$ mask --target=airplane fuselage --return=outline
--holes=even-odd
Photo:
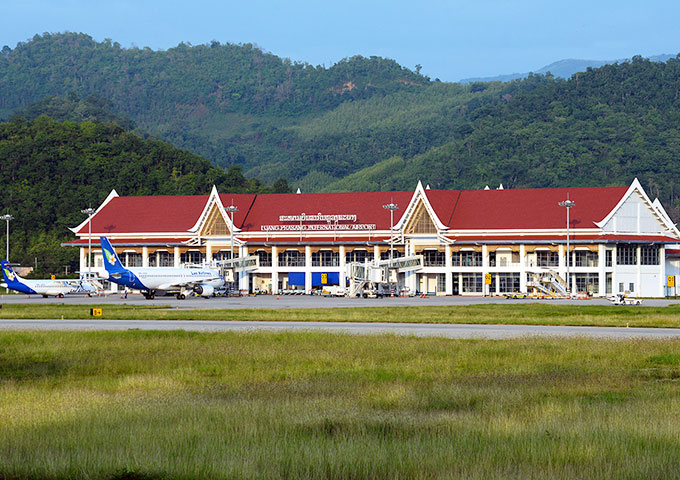
[[[225,284],[217,271],[209,269],[193,268],[157,267],[129,267],[125,272],[118,274],[109,274],[109,280],[126,287],[141,290],[169,290],[183,285],[201,283],[207,284],[217,288]]]

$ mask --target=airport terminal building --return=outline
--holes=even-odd
[[[171,266],[216,264],[234,257],[257,257],[257,267],[236,271],[234,280],[242,292],[279,293],[293,290],[308,293],[329,285],[347,285],[347,265],[397,258],[422,255],[419,268],[390,273],[402,292],[444,295],[492,295],[517,292],[539,293],[547,278],[569,278],[570,292],[586,292],[601,297],[625,292],[633,296],[660,297],[669,293],[667,272],[680,256],[680,234],[658,200],[651,201],[637,180],[628,187],[529,189],[436,190],[417,185],[415,191],[343,193],[245,194],[219,193],[214,187],[210,195],[121,197],[113,190],[90,218],[72,229],[78,239],[64,244],[80,248],[80,271],[86,271],[87,248],[91,238],[94,270],[104,272],[98,237],[107,235],[126,266]]]

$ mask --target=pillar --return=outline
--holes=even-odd
[[[453,295],[452,280],[452,256],[451,247],[448,243],[445,247],[445,283],[446,287],[445,294],[448,295]]]
[[[149,255],[148,248],[149,247],[146,246],[142,247],[142,267],[149,267]]]
[[[527,269],[526,248],[526,244],[520,244],[519,250],[520,266],[519,264],[520,276],[520,292],[524,293],[528,293],[527,286]]]
[[[272,246],[272,294],[278,294],[279,292],[278,288],[279,280],[278,254],[278,246]]]
[[[312,276],[311,267],[312,263],[311,248],[308,244],[305,247],[305,294],[311,294],[312,286]]]
[[[173,251],[174,261],[174,267],[178,268],[179,266],[180,268],[180,248],[178,247],[174,247],[174,253]]]
[[[345,288],[347,283],[346,260],[346,249],[344,245],[339,245],[339,264],[340,268],[339,277],[339,281],[340,287]]]

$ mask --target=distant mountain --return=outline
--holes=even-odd
[[[603,66],[626,61],[630,61],[630,59],[609,60],[594,60],[566,59],[552,63],[537,70],[530,73],[539,74],[545,74],[549,72],[555,77],[568,79],[574,74],[580,72],[584,72],[589,68],[598,68]],[[468,78],[460,80],[461,83],[484,82],[508,82],[514,80],[526,78],[529,76],[529,72],[525,73],[518,73],[506,74],[490,77],[478,77]],[[675,58],[675,55],[665,54],[648,57],[649,60],[655,62],[665,62],[671,58]]]

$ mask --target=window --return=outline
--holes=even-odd
[[[446,290],[446,275],[444,274],[438,274],[437,277],[437,291],[440,292],[445,292]]]
[[[126,267],[141,267],[143,263],[142,262],[142,254],[133,252],[123,252],[120,258],[122,263],[124,263]]]
[[[573,252],[575,266],[580,267],[598,267],[598,252],[576,250],[578,251]]]
[[[647,245],[641,247],[641,253],[640,251],[641,261],[642,265],[660,265],[659,254],[659,247],[654,245]]]
[[[586,292],[592,295],[599,292],[599,274],[595,273],[577,273],[573,274],[577,292]]]
[[[630,284],[629,282],[629,290],[631,293],[635,291],[635,284],[631,282]]]
[[[605,253],[605,266],[608,267],[612,267],[613,263],[613,251],[611,250],[606,250]]]
[[[489,266],[491,267],[495,267],[496,265],[496,252],[490,252],[489,255]],[[504,260],[505,260],[504,256],[503,259]],[[500,266],[504,266],[506,265],[502,265]]]
[[[609,273],[606,273],[606,294],[613,294],[612,289],[613,277],[611,272],[607,272]]]
[[[469,293],[482,292],[482,274],[480,273],[469,274],[464,272],[461,276],[462,282],[462,293]]]
[[[318,252],[312,253],[312,266],[339,266],[339,253],[328,250],[322,250]]]
[[[520,273],[499,273],[499,282],[500,292],[520,292]]]
[[[445,252],[440,252],[436,250],[425,250],[421,253],[424,258],[424,266],[445,266]]]
[[[545,251],[536,251],[537,267],[550,267],[559,265],[559,255],[557,252]]]
[[[399,258],[404,256],[403,253],[393,248],[392,253],[392,258],[394,259]],[[390,256],[390,251],[388,250],[383,252],[382,252],[380,256],[381,260],[389,260]]]
[[[231,251],[229,250],[221,250],[218,252],[213,253],[213,260],[216,261],[223,261],[231,259]],[[235,249],[235,257],[238,257],[238,253]]]
[[[288,250],[280,253],[279,252],[278,261],[279,266],[286,267],[305,267],[305,254],[295,250]]]
[[[637,265],[637,247],[633,245],[617,245],[617,254],[616,261],[618,265]]]
[[[452,264],[455,266],[463,266],[467,267],[472,266],[482,266],[482,256],[481,252],[467,251],[460,252],[454,252],[452,258]]]
[[[619,287],[618,291],[619,293],[623,293],[624,291],[624,284],[623,282],[619,282]]]
[[[170,267],[174,266],[174,254],[167,251],[157,251],[149,256],[149,266],[154,267]]]
[[[346,253],[346,263],[350,263],[354,262],[363,263],[368,260],[369,261],[373,261],[373,255],[369,255],[366,250],[355,250]]]
[[[190,250],[180,255],[180,262],[184,264],[203,264],[205,260],[205,254],[199,251],[195,250]]]
[[[271,252],[268,252],[264,250],[258,250],[253,254],[258,256],[259,258],[259,265],[262,267],[268,267],[272,266],[272,256]]]

